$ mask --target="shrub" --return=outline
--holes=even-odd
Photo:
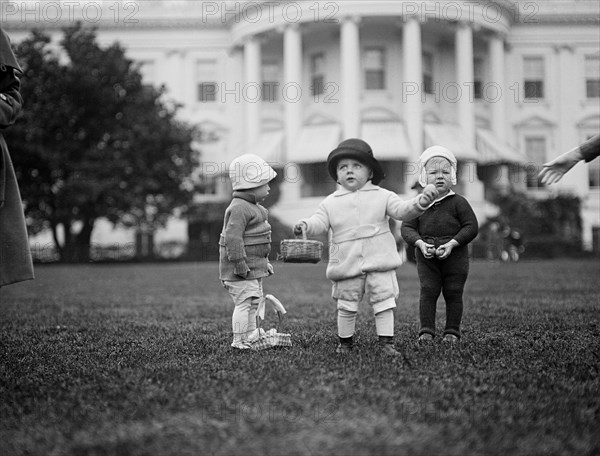
[[[582,256],[581,233],[580,199],[574,195],[561,194],[542,200],[533,199],[524,193],[512,192],[507,194],[498,196],[493,201],[500,209],[500,215],[487,221],[481,227],[479,236],[472,244],[473,257],[495,259],[498,251],[506,248],[502,245],[507,242],[501,234],[517,230],[522,238],[524,249],[521,256],[525,258],[552,258],[566,256]],[[500,235],[494,233],[494,225],[499,231]]]

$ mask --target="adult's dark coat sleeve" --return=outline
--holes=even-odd
[[[15,174],[3,132],[15,122],[16,118],[22,107],[22,99],[19,92],[20,84],[18,76],[21,70],[10,47],[10,42],[6,34],[0,28],[0,286],[31,279],[34,277],[31,253],[29,246],[21,198]]]
[[[600,135],[596,135],[589,139],[580,146],[580,150],[582,155],[586,163],[591,161],[600,155]]]

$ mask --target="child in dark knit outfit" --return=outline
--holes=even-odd
[[[420,158],[420,174],[419,181],[421,185],[435,184],[439,194],[432,206],[418,218],[403,222],[400,234],[409,245],[414,246],[420,283],[420,323],[419,340],[431,340],[435,335],[435,318],[437,301],[441,291],[446,303],[446,326],[444,332],[444,341],[457,342],[461,336],[460,328],[463,310],[463,292],[469,270],[468,245],[478,234],[478,221],[467,199],[451,191],[451,186],[456,184],[456,159],[451,151],[441,146],[433,146],[424,151]]]

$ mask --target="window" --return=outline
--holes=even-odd
[[[412,169],[409,163],[400,161],[380,160],[380,164],[383,169],[386,176],[397,176],[397,178],[391,179],[386,179],[381,182],[380,186],[396,193],[404,194],[407,190],[407,180],[412,177]]]
[[[483,87],[484,71],[483,58],[474,58],[474,99],[483,99]]]
[[[600,226],[593,226],[592,229],[592,248],[593,252],[597,255],[600,255]]]
[[[279,67],[277,63],[264,63],[262,71],[263,71],[262,78],[263,81],[262,86],[262,100],[268,102],[276,102],[278,98],[277,95],[279,83]]]
[[[585,69],[586,91],[586,98],[600,98],[600,56],[596,55],[586,55],[585,58]]]
[[[217,92],[216,73],[216,63],[213,61],[198,60],[196,64],[196,76],[198,91],[198,101],[203,102],[215,102],[217,98],[216,96]]]
[[[199,174],[199,181],[196,189],[200,194],[207,195],[216,195],[217,193],[218,182],[218,178],[214,176],[208,176],[204,174]]]
[[[597,158],[587,163],[588,171],[588,180],[590,188],[600,188],[600,159]],[[586,135],[586,140],[587,140],[594,136],[593,134]]]
[[[544,98],[544,59],[541,57],[525,57],[523,61],[524,83],[524,99],[537,99]]]
[[[534,189],[544,187],[539,181],[538,176],[542,164],[546,161],[546,137],[525,137],[525,153],[529,160],[528,166],[526,167],[527,177],[527,188]]]
[[[301,197],[310,197],[325,196],[336,190],[336,182],[332,179],[323,163],[309,163],[299,165],[302,178],[301,189]]]
[[[589,183],[590,188],[600,188],[600,159],[595,159],[588,163],[588,167]]]
[[[427,52],[422,54],[423,85],[423,89],[425,93],[430,93],[430,94],[434,92],[433,81],[433,55]]]
[[[320,95],[324,93],[324,87],[325,83],[324,78],[324,69],[325,63],[324,54],[320,53],[312,55],[310,68],[311,74],[311,92],[313,96]]]
[[[366,48],[364,56],[365,82],[365,90],[385,90],[385,58],[384,49],[380,48]]]
[[[217,91],[216,83],[211,82],[209,83],[198,83],[198,100],[201,102],[216,102],[216,89]]]

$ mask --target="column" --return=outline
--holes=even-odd
[[[581,72],[574,71],[577,65],[573,47],[562,45],[555,48],[557,56],[556,69],[557,77],[554,81],[549,77],[545,78],[549,83],[545,96],[550,100],[556,100],[555,108],[557,113],[559,127],[555,149],[550,143],[547,157],[548,161],[579,144],[583,140],[579,136],[579,132],[573,115],[582,109],[578,102],[579,98],[578,89],[579,85],[574,82],[577,78],[583,79]],[[573,193],[580,197],[584,198],[589,195],[589,189],[588,164],[579,163],[563,177],[556,187],[565,192]],[[582,232],[584,245],[590,246],[592,233],[590,229]]]
[[[473,39],[472,28],[467,23],[459,23],[456,29],[455,38],[456,82],[462,93],[457,102],[457,112],[458,122],[465,135],[466,144],[471,148],[475,148],[475,121],[473,89],[474,74],[473,63]]]
[[[424,148],[423,143],[423,102],[422,97],[423,93],[422,70],[421,25],[416,17],[408,17],[403,27],[403,76],[402,89],[403,115],[406,128],[412,149],[411,162],[416,164],[419,156],[422,152]]]
[[[466,23],[458,23],[455,33],[455,48],[456,82],[460,90],[461,95],[457,102],[457,113],[458,123],[465,136],[465,146],[475,151],[475,118],[473,84],[474,80],[473,47],[473,32],[471,26]],[[465,197],[476,204],[484,200],[484,186],[477,176],[477,163],[472,160],[463,160],[459,165],[460,175],[459,179],[464,186]]]
[[[182,51],[182,61],[181,65],[183,74],[182,79],[181,88],[183,97],[182,102],[189,107],[183,109],[189,109],[190,104],[189,99],[190,94],[194,94],[195,99],[197,99],[197,89],[195,85],[195,61],[193,58],[189,58],[189,55],[187,51]],[[219,89],[217,86],[217,94]],[[217,70],[214,71],[218,74]]]
[[[245,108],[245,124],[244,136],[246,145],[251,146],[257,142],[261,131],[261,96],[262,88],[261,84],[262,80],[261,69],[261,45],[257,37],[249,37],[244,44],[244,84],[241,90],[242,98]]]
[[[246,143],[244,135],[246,130],[245,121],[245,106],[242,102],[241,93],[241,88],[245,82],[244,65],[244,48],[241,46],[236,46],[229,49],[225,63],[224,76],[224,83],[219,85],[217,94],[219,102],[223,104],[225,110],[226,122],[230,128],[227,137],[227,151],[223,161],[228,164],[236,155],[243,151]],[[221,180],[222,185],[225,180]]]
[[[167,64],[165,67],[169,69],[169,71],[165,73],[164,79],[163,79],[168,89],[170,96],[176,100],[183,103],[185,100],[183,89],[183,75],[185,74],[183,65],[184,61],[184,51],[173,50],[168,52],[166,56]]]
[[[360,117],[359,94],[361,93],[360,82],[361,73],[360,60],[359,18],[353,17],[347,17],[342,20],[340,41],[341,51],[341,85],[340,90],[342,103],[341,104],[343,119],[343,138],[356,137],[360,136]]]
[[[285,151],[287,160],[293,160],[292,151],[302,127],[302,43],[301,32],[298,24],[288,24],[284,30],[283,35],[284,79],[284,84],[282,90],[284,105],[285,133]]]
[[[505,104],[508,94],[504,77],[505,72],[504,57],[504,41],[502,35],[495,33],[489,37],[488,46],[488,53],[490,60],[490,79],[489,83],[494,86],[487,91],[483,89],[488,98],[490,110],[490,122],[491,130],[499,141],[506,142],[506,113]],[[492,182],[486,183],[496,188],[501,194],[505,194],[510,191],[511,185],[508,165],[497,166],[497,178]]]
[[[298,201],[301,197],[301,189],[302,179],[299,166],[290,164],[296,158],[293,154],[295,145],[303,124],[302,93],[302,39],[299,24],[287,24],[283,32],[284,84],[282,90],[284,104],[285,136],[285,150],[286,164],[282,164],[285,176],[280,188],[280,202],[287,203]]]
[[[554,48],[557,57],[555,65],[550,59],[551,70],[556,67],[557,78],[546,77],[548,87],[546,97],[550,100],[556,100],[554,107],[557,112],[559,128],[554,149],[550,143],[548,147],[547,161],[567,151],[582,142],[574,114],[583,109],[578,102],[581,97],[578,92],[579,84],[574,82],[577,78],[584,79],[581,71],[574,70],[578,67],[573,47],[569,45],[561,45]],[[589,218],[585,217],[586,207],[590,207],[588,202],[589,194],[589,169],[587,164],[579,163],[567,173],[563,177],[560,182],[554,185],[559,191],[574,194],[582,198],[582,207],[580,211],[582,222],[582,246],[587,250],[591,250],[593,242],[593,235]]]
[[[508,94],[505,83],[504,42],[503,37],[497,34],[493,34],[488,43],[488,48],[490,59],[490,71],[491,79],[490,83],[493,84],[495,89],[490,89],[488,96],[493,97],[490,99],[491,129],[498,138],[503,141],[506,137],[506,109],[505,105]]]

